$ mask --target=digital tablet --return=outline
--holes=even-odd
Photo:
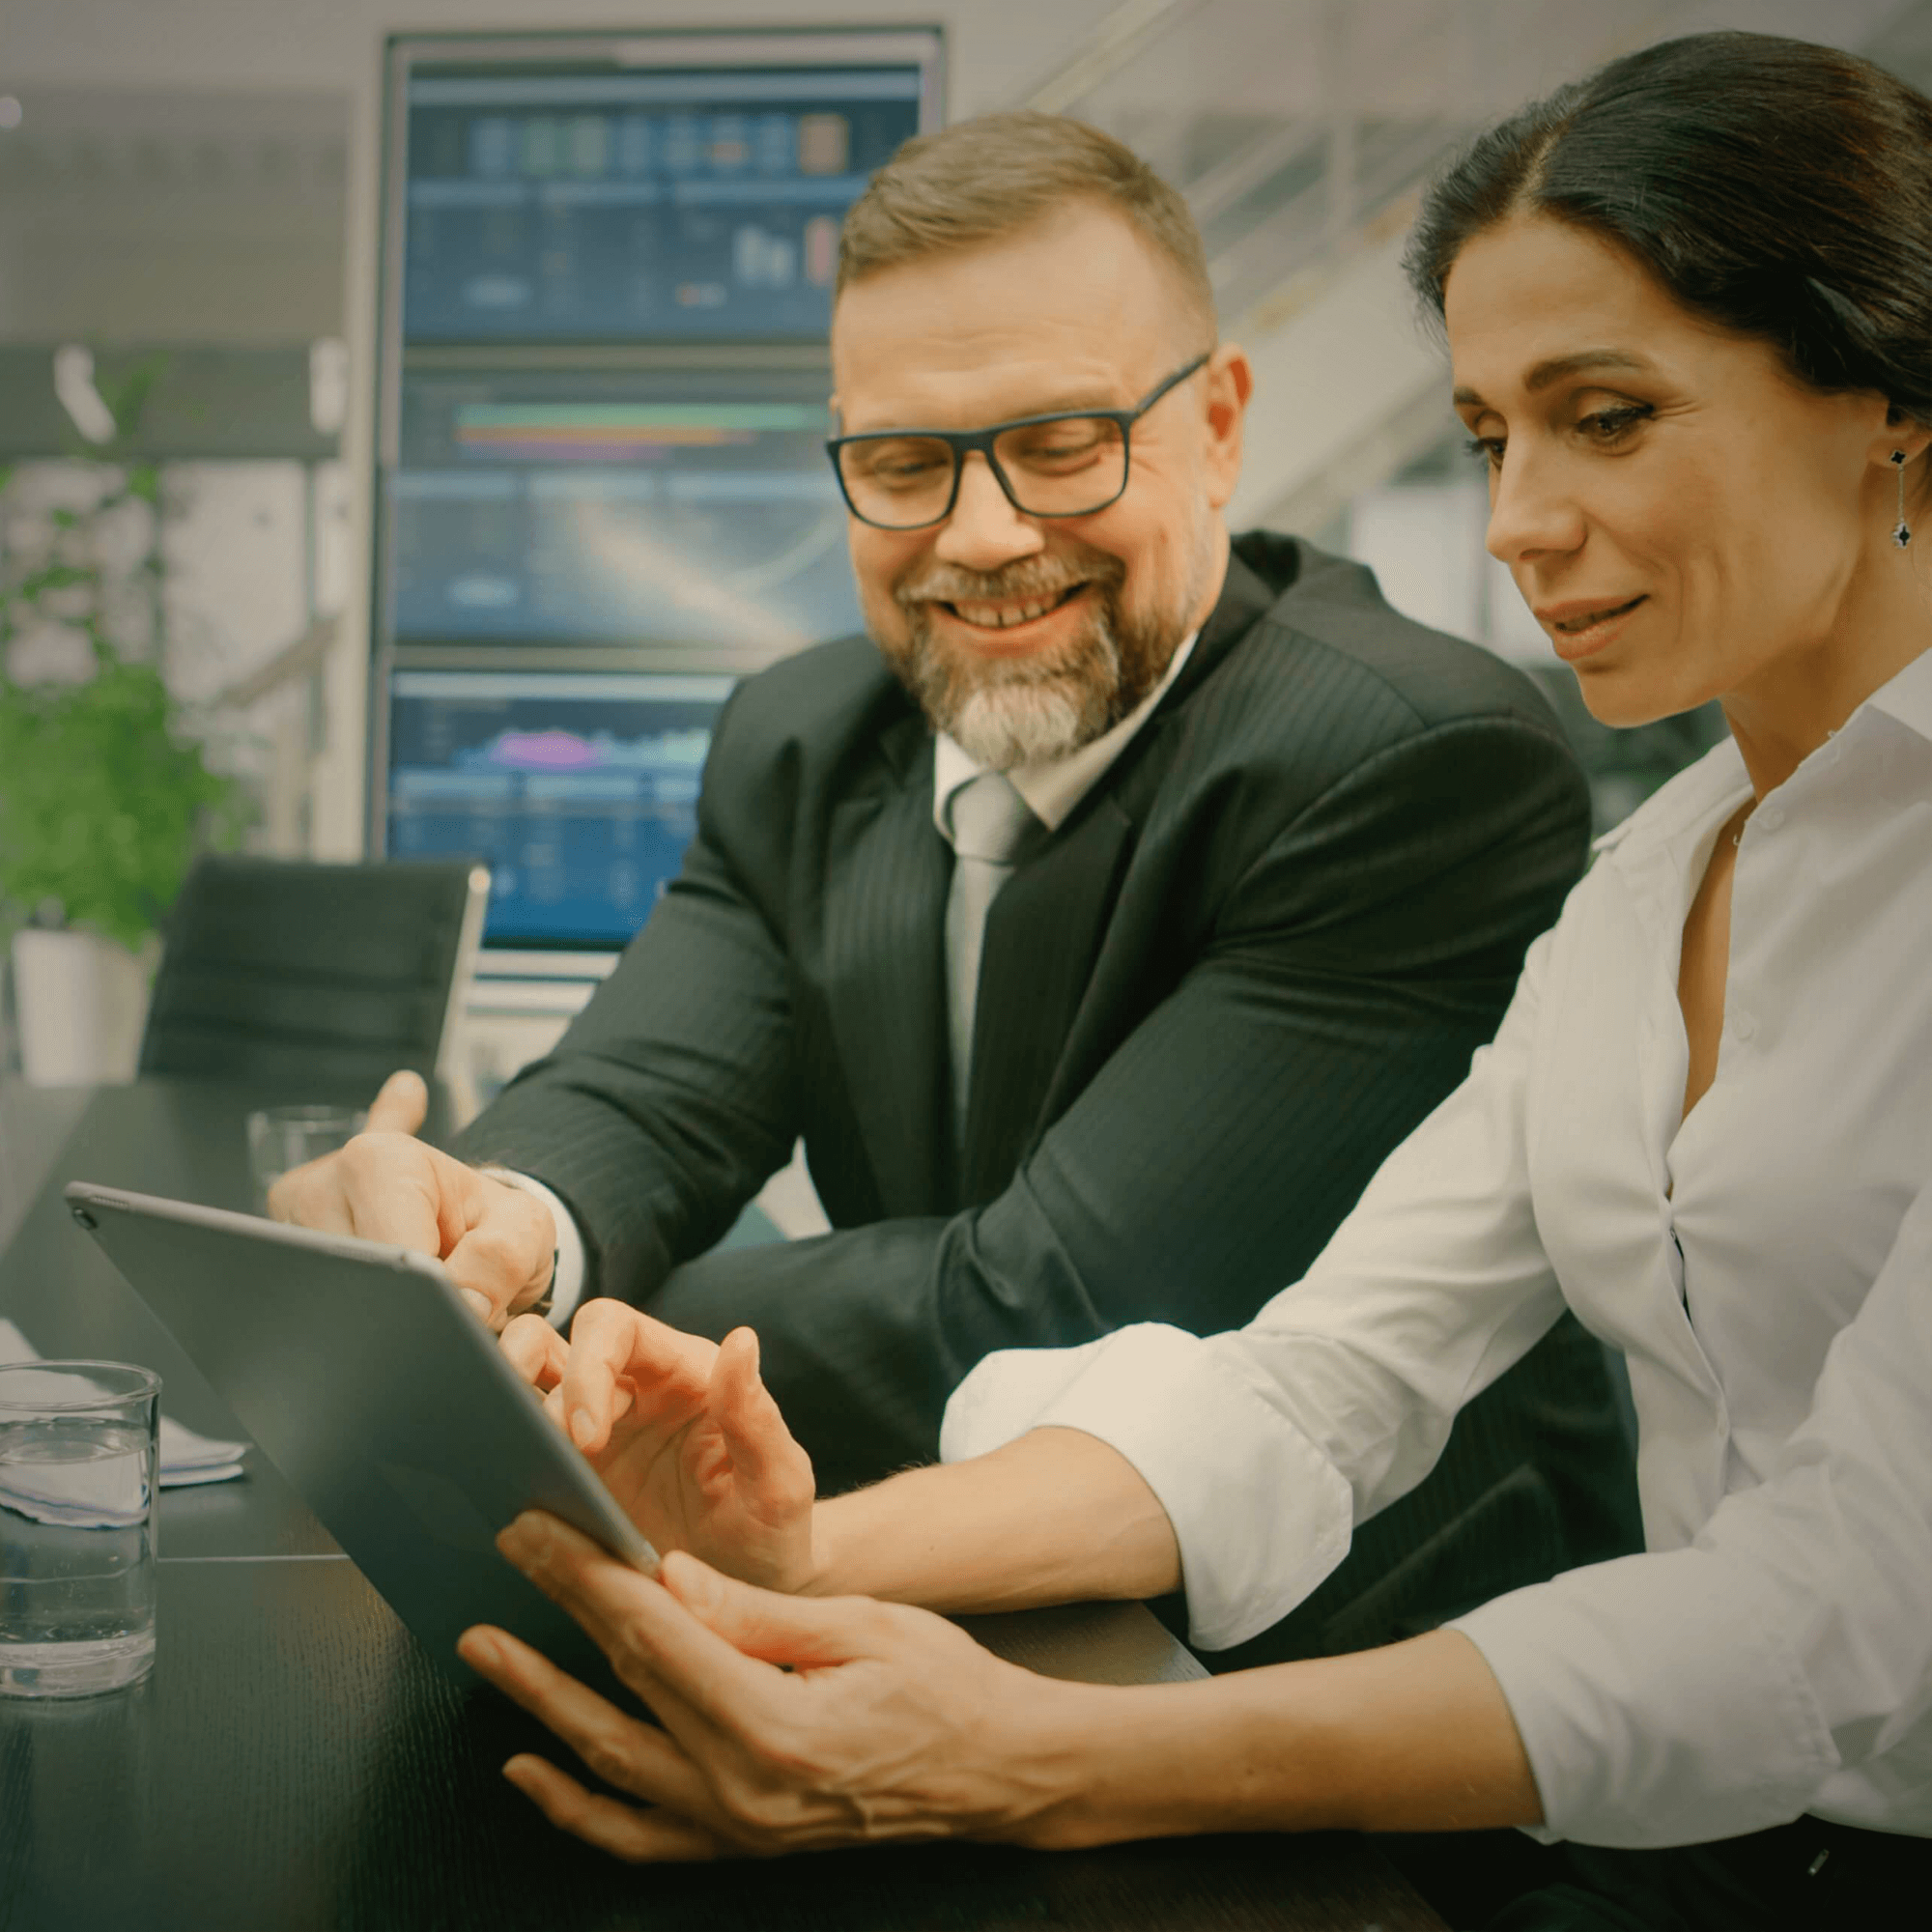
[[[526,1581],[494,1548],[494,1535],[524,1510],[539,1507],[569,1522],[637,1568],[654,1574],[657,1554],[616,1505],[588,1463],[543,1412],[539,1396],[514,1370],[438,1261],[390,1245],[76,1181],[64,1189],[71,1211],[242,1423],[254,1440],[448,1676],[469,1685],[478,1681],[453,1651],[459,1633],[477,1622],[502,1627],[607,1694],[626,1698],[602,1654],[577,1624]]]

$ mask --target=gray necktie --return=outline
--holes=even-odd
[[[947,820],[955,857],[946,919],[946,952],[952,1064],[955,1125],[963,1144],[970,1084],[975,1015],[985,923],[993,899],[1009,875],[1030,837],[1041,827],[1009,781],[1000,772],[984,772],[953,791],[947,802]]]

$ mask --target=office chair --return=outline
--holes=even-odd
[[[489,892],[489,870],[472,859],[339,865],[209,856],[193,867],[168,921],[139,1060],[139,1072],[374,1092],[388,1072],[407,1065],[428,1077],[445,1073],[454,1017],[469,979]]]

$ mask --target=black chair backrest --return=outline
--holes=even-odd
[[[375,1088],[388,1072],[407,1065],[429,1077],[437,1070],[460,972],[467,975],[480,929],[487,876],[471,859],[338,865],[210,856],[193,867],[170,917],[141,1050],[141,1073]]]

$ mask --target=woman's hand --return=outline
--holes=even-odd
[[[501,1347],[514,1365],[546,1397],[545,1408],[591,1462],[618,1503],[660,1551],[686,1549],[726,1574],[781,1591],[803,1590],[815,1575],[812,1542],[814,1484],[810,1459],[790,1435],[758,1375],[756,1337],[740,1327],[721,1345],[680,1333],[618,1301],[596,1298],[579,1309],[568,1343],[539,1317],[521,1317],[504,1331]]]
[[[502,1551],[596,1638],[623,1682],[664,1721],[664,1731],[623,1713],[504,1632],[479,1627],[464,1634],[459,1653],[485,1677],[551,1728],[597,1776],[640,1804],[598,1794],[542,1758],[515,1756],[503,1772],[557,1826],[629,1861],[682,1861],[952,1836],[1048,1844],[1083,1835],[1066,1823],[1084,1782],[1069,1740],[1081,1735],[1078,1719],[1055,1719],[1056,1699],[1076,1697],[1083,1688],[1053,1683],[996,1659],[956,1628],[926,1612],[862,1599],[792,1599],[738,1583],[688,1556],[668,1556],[659,1583],[635,1572],[551,1517],[526,1513],[497,1538]]]

